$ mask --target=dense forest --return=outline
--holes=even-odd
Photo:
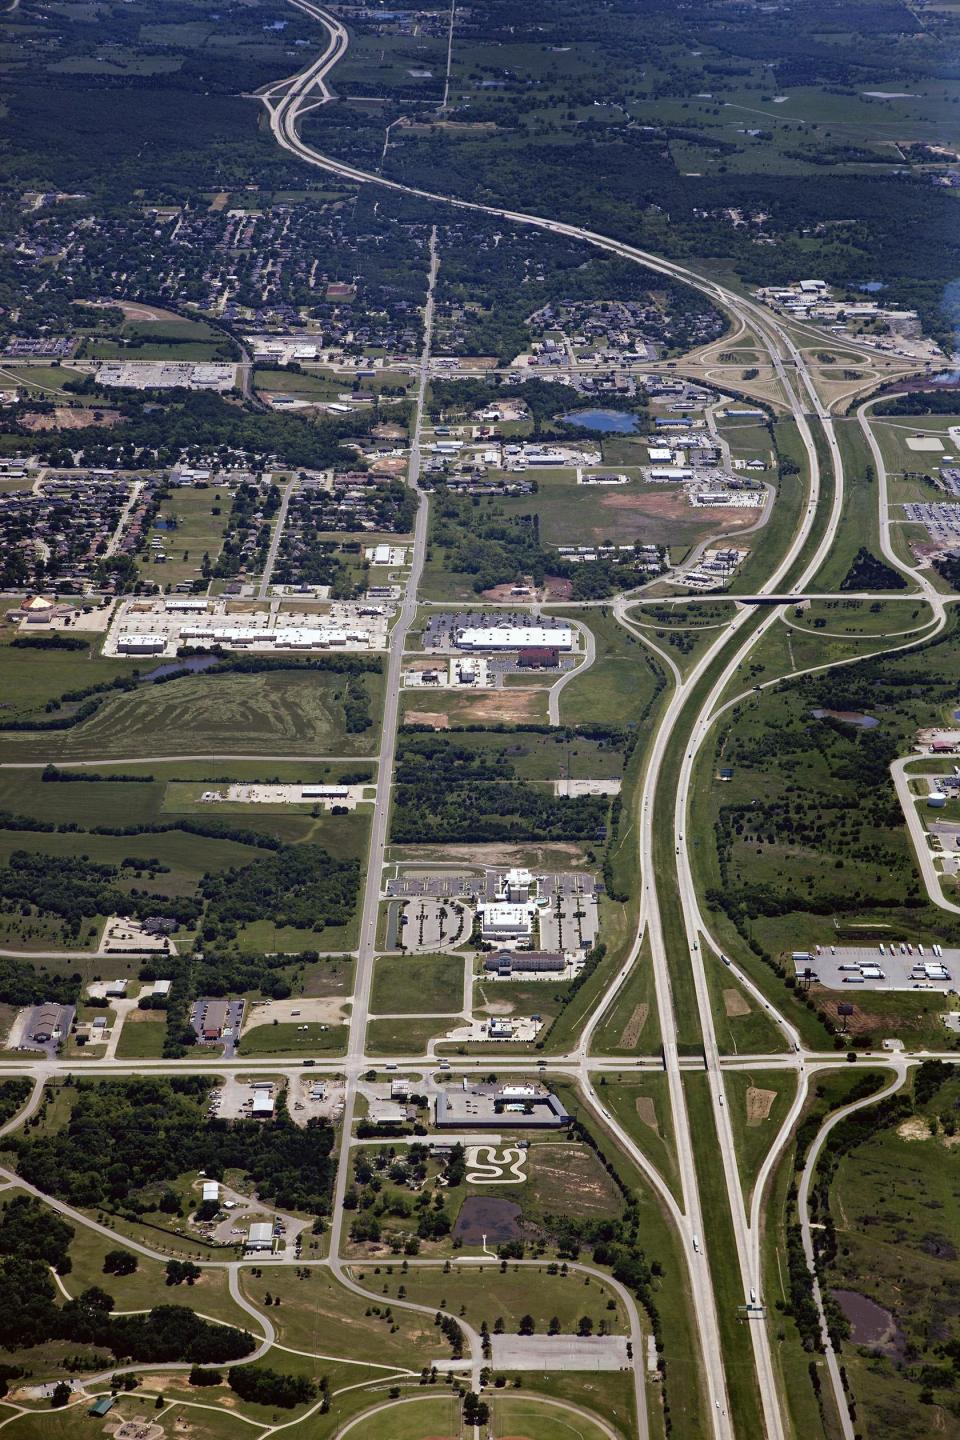
[[[79,1080],[66,1126],[51,1135],[17,1135],[8,1142],[15,1152],[18,1174],[41,1190],[77,1206],[102,1208],[139,1215],[156,1210],[169,1182],[185,1172],[203,1168],[210,1179],[222,1179],[226,1169],[238,1169],[251,1177],[261,1197],[281,1207],[328,1213],[334,1166],[331,1156],[335,1132],[324,1122],[312,1118],[304,1128],[294,1125],[282,1106],[269,1126],[250,1120],[231,1122],[209,1118],[205,1110],[211,1082],[200,1075],[167,1078],[123,1079],[96,1082]]]

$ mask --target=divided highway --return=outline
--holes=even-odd
[[[640,859],[643,882],[639,923],[630,960],[607,996],[612,995],[638,957],[644,935],[649,939],[681,1180],[682,1214],[674,1214],[688,1265],[700,1335],[702,1365],[716,1440],[731,1440],[738,1431],[730,1411],[704,1215],[702,1211],[676,1035],[670,968],[687,958],[668,953],[655,877],[655,832],[667,824],[668,793],[673,805],[677,877],[703,1040],[715,1124],[726,1183],[745,1304],[761,1296],[759,1242],[745,1212],[700,939],[706,932],[683,839],[695,756],[708,731],[711,713],[734,671],[780,612],[777,608],[810,584],[833,545],[843,505],[843,467],[831,417],[819,398],[803,356],[784,326],[762,307],[688,268],[578,225],[473,202],[403,184],[324,155],[306,143],[299,134],[300,116],[332,98],[325,79],[347,49],[348,37],[343,23],[311,0],[289,0],[324,26],[329,38],[324,52],[300,73],[261,92],[276,142],[305,162],[354,182],[374,185],[568,237],[618,255],[698,288],[754,333],[768,353],[807,455],[810,480],[806,509],[791,545],[757,596],[773,602],[758,625],[756,611],[743,607],[675,690],[652,741],[640,802]],[[770,1440],[785,1440],[786,1433],[766,1324],[761,1320],[750,1325],[765,1431]],[[362,1044],[369,970],[375,936],[368,932],[368,916],[375,915],[374,886],[379,894],[378,841],[374,834],[365,901],[361,967],[350,1042]],[[396,706],[392,691],[395,653],[392,649],[378,795],[378,822],[385,827],[389,788]],[[677,784],[664,769],[671,742],[687,726],[691,732]],[[822,484],[819,457],[808,414],[820,425],[831,461],[832,494]],[[731,654],[695,715],[688,713],[694,695],[727,650]],[[822,536],[807,559],[807,554],[825,495],[831,501]],[[612,1124],[584,1075],[584,1089],[595,1108]],[[405,603],[415,604],[417,564]],[[422,411],[426,372],[422,364],[418,414]],[[802,577],[794,583],[790,576],[802,564]],[[796,1034],[782,1017],[777,1017],[790,1035]],[[425,521],[426,507],[421,504],[418,519]],[[341,1221],[336,1219],[334,1254]]]

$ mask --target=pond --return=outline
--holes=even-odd
[[[143,683],[158,681],[175,674],[200,673],[221,662],[223,656],[203,655],[178,659],[154,669],[141,677]]]
[[[569,424],[602,433],[632,433],[638,430],[639,426],[638,416],[630,413],[609,409],[590,409],[563,414],[560,418]]]
[[[834,1290],[832,1294],[850,1325],[851,1337],[853,1343],[879,1349],[893,1357],[901,1358],[905,1345],[905,1338],[892,1313],[871,1299],[856,1291],[844,1290]]]
[[[834,710],[823,708],[813,708],[810,713],[813,717],[819,719],[830,718],[863,729],[871,729],[877,727],[879,723],[877,718],[859,712]]]
[[[520,1206],[508,1200],[481,1196],[469,1196],[463,1203],[454,1228],[454,1235],[468,1244],[475,1245],[481,1244],[485,1236],[489,1244],[498,1244],[523,1237],[522,1212]]]

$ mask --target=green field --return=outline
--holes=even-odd
[[[282,672],[185,677],[151,690],[140,690],[106,700],[94,715],[74,728],[43,733],[0,732],[0,754],[7,762],[41,756],[59,761],[93,758],[106,760],[140,756],[168,756],[184,753],[291,755],[372,755],[376,749],[377,724],[359,734],[346,731],[342,702],[343,678],[316,672]],[[367,674],[362,682],[371,695],[373,715],[378,714],[381,677]]]
[[[371,998],[372,1013],[383,1015],[402,1014],[420,1015],[457,1013],[462,1009],[465,960],[460,956],[418,956],[404,957],[383,956],[376,961]]]
[[[674,1139],[672,1110],[665,1076],[661,1074],[643,1075],[614,1075],[606,1085],[600,1084],[597,1092],[603,1104],[608,1106],[641,1151],[655,1166],[678,1200],[681,1200],[679,1174]]]
[[[645,646],[615,621],[612,615],[603,609],[590,612],[585,620],[595,637],[596,657],[593,665],[569,683],[560,694],[560,719],[565,726],[596,722],[627,726],[640,724],[664,681],[660,665]]]
[[[610,1333],[624,1333],[628,1322],[622,1303],[598,1276],[586,1276],[575,1271],[549,1274],[547,1263],[532,1265],[509,1264],[505,1273],[497,1262],[479,1266],[454,1264],[451,1273],[412,1265],[402,1274],[399,1265],[391,1266],[392,1274],[375,1275],[371,1269],[355,1267],[353,1272],[373,1291],[383,1288],[386,1299],[396,1299],[402,1286],[411,1301],[460,1315],[477,1329],[485,1319],[491,1331],[499,1318],[507,1333],[516,1333],[522,1316],[532,1315],[538,1333],[543,1333],[554,1316],[560,1321],[561,1333],[574,1333],[581,1316],[590,1315],[596,1324],[603,1318]]]
[[[730,1071],[724,1077],[726,1100],[736,1146],[738,1163],[745,1204],[749,1205],[758,1172],[770,1148],[776,1139],[796,1092],[796,1083],[793,1074],[775,1071],[742,1072]]]
[[[155,523],[146,536],[146,545],[140,556],[141,572],[146,580],[164,585],[196,580],[202,577],[202,563],[207,556],[212,565],[219,555],[231,505],[231,496],[229,490],[212,485],[208,488],[181,488],[174,491],[160,506],[157,519],[163,523],[159,526]],[[155,538],[164,541],[162,553],[167,557],[162,565],[156,563],[151,543]]]
[[[334,1056],[345,1055],[349,1036],[348,1027],[341,1025],[322,1025],[316,1022],[305,1024],[280,1022],[255,1026],[243,1033],[238,1050],[245,1057],[316,1055]]]
[[[843,1345],[843,1360],[849,1375],[860,1421],[870,1436],[883,1440],[897,1435],[916,1440],[934,1433],[956,1434],[957,1421],[953,1409],[952,1366],[942,1364],[948,1353],[930,1345],[934,1327],[949,1327],[950,1299],[957,1281],[960,1232],[954,1189],[954,1126],[960,1088],[952,1076],[927,1101],[880,1130],[864,1129],[864,1139],[833,1161],[821,1161],[818,1173],[829,1181],[829,1213],[836,1230],[836,1249],[828,1268],[829,1286],[867,1297],[892,1314],[889,1333],[871,1345],[857,1328]],[[900,1359],[905,1346],[919,1351],[914,1365]]]

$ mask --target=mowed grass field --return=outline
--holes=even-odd
[[[382,1308],[372,1295],[369,1301],[347,1290],[323,1267],[305,1267],[297,1272],[292,1267],[277,1267],[262,1278],[254,1277],[249,1268],[241,1271],[240,1291],[255,1304],[262,1304],[267,1291],[282,1301],[270,1311],[280,1344],[301,1350],[388,1365],[417,1366],[423,1363],[420,1354],[442,1354],[447,1344],[437,1334],[433,1318],[398,1309],[390,1320],[382,1315],[390,1300],[385,1298]],[[371,1275],[370,1291],[381,1292],[384,1281]],[[393,1281],[395,1295],[398,1281]]]
[[[0,625],[0,733],[5,723],[38,716],[43,719],[44,706],[67,692],[110,681],[119,676],[132,675],[138,668],[136,662],[100,658],[100,636],[89,632],[76,632],[76,638],[90,642],[87,649],[74,651],[60,650],[44,651],[39,649],[14,647],[11,643],[18,635],[12,626]],[[34,732],[34,741],[44,738]]]
[[[212,563],[219,555],[233,498],[227,487],[218,488],[212,485],[205,489],[184,488],[175,491],[161,504],[157,520],[147,536],[147,545],[139,558],[140,570],[147,580],[173,584],[196,580],[201,576],[203,555],[208,554]],[[150,542],[155,539],[162,540],[166,558],[162,566],[154,562]]]
[[[123,828],[132,823],[175,827],[181,817],[195,824],[197,807],[189,807],[184,815],[166,804],[171,789],[185,788],[167,776],[200,771],[221,784],[231,775],[243,778],[285,776],[296,770],[302,778],[311,778],[314,770],[263,762],[238,765],[212,760],[202,763],[158,762],[120,773],[143,773],[143,781],[109,780],[110,770],[86,769],[71,773],[89,778],[67,782],[44,781],[39,770],[0,771],[0,811],[60,827],[79,825],[79,829],[26,830],[0,821],[0,866],[19,850],[68,859],[86,857],[94,862],[117,866],[132,858],[159,864],[124,868],[114,883],[122,891],[171,896],[193,896],[203,874],[247,866],[271,853],[259,844],[213,834],[194,834],[174,827],[135,835],[91,833],[98,827]],[[211,806],[204,807],[203,821],[291,844],[318,844],[336,858],[365,862],[369,830],[368,810],[338,816],[295,809],[280,815],[269,808],[249,805],[222,817]],[[105,916],[88,917],[78,937],[66,936],[59,916],[12,913],[0,915],[0,946],[35,951],[77,949],[78,954],[96,944]],[[275,925],[270,917],[239,928],[237,947],[247,951],[350,950],[356,942],[356,917],[346,925],[314,930]],[[120,1056],[135,1058],[157,1054],[159,1040],[148,1023],[127,1027],[121,1038]],[[339,992],[349,984],[341,966],[329,980],[325,973],[315,982]],[[339,767],[317,766],[318,774]]]
[[[492,1331],[497,1320],[502,1320],[505,1332],[516,1335],[522,1316],[532,1315],[538,1333],[545,1332],[553,1316],[559,1320],[562,1333],[574,1332],[581,1317],[589,1314],[596,1326],[602,1318],[611,1333],[625,1333],[627,1318],[621,1301],[601,1279],[571,1271],[565,1275],[547,1273],[547,1262],[537,1266],[509,1264],[503,1273],[498,1261],[482,1266],[459,1265],[453,1260],[450,1274],[434,1268],[410,1267],[405,1275],[395,1266],[393,1275],[375,1275],[371,1268],[356,1267],[357,1278],[374,1290],[384,1288],[385,1301],[396,1299],[402,1285],[409,1300],[435,1308],[444,1308],[461,1315],[477,1329],[485,1319]],[[513,1194],[520,1196],[523,1188],[517,1186]]]
[[[615,621],[612,615],[602,609],[589,612],[586,621],[594,637],[596,657],[592,666],[569,682],[560,694],[560,720],[563,725],[594,723],[628,726],[636,723],[644,714],[663,682],[658,664],[644,645]]]
[[[155,757],[193,753],[285,755],[370,755],[376,750],[378,723],[358,734],[346,731],[343,701],[345,677],[307,670],[251,674],[197,675],[107,698],[95,714],[72,729],[37,732],[0,732],[0,760],[53,759],[121,759],[128,756]],[[370,694],[372,716],[379,716],[382,679],[373,673],[361,679]]]
[[[383,1015],[400,1014],[454,1014],[463,1007],[465,961],[462,957],[438,955],[401,957],[385,956],[376,960],[370,1006],[374,1013]]]

